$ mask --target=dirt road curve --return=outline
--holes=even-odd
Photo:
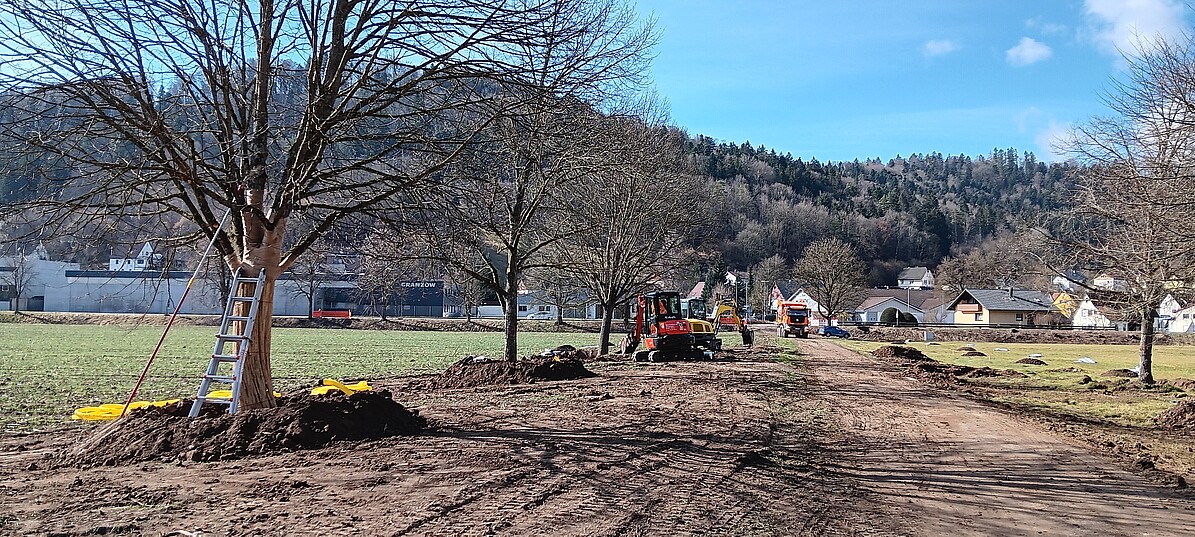
[[[92,535],[109,533],[235,535],[669,535],[1185,535],[1195,526],[1195,502],[1177,492],[1156,487],[1100,457],[981,404],[926,388],[877,362],[818,340],[808,340],[796,367],[741,353],[735,361],[675,364],[596,364],[600,377],[581,381],[474,389],[434,390],[419,378],[388,381],[399,399],[416,407],[434,423],[429,434],[216,463],[159,462],[83,470],[53,466],[52,457],[75,441],[63,435],[0,437],[0,534]]]

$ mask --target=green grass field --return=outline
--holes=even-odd
[[[944,363],[1000,369],[1011,369],[1027,374],[1025,378],[1001,377],[966,379],[971,384],[996,386],[1006,389],[992,399],[1081,417],[1107,420],[1120,425],[1150,427],[1154,416],[1172,406],[1177,398],[1187,394],[1164,390],[1116,389],[1123,385],[1133,385],[1125,379],[1101,377],[1104,372],[1114,369],[1130,369],[1138,366],[1138,347],[1130,345],[1095,345],[974,343],[975,349],[988,355],[981,357],[963,357],[957,348],[964,344],[959,342],[944,342],[939,345],[928,345],[914,342],[914,346],[930,357]],[[1154,348],[1153,372],[1157,381],[1179,378],[1195,379],[1195,346],[1159,346]],[[869,352],[886,344],[860,341],[843,341],[842,345],[860,352]],[[1026,365],[1016,361],[1038,353],[1047,365]],[[1095,364],[1075,362],[1083,356],[1095,360]],[[1079,381],[1086,375],[1092,378],[1094,382],[1084,384]]]
[[[0,324],[0,431],[22,431],[61,426],[76,408],[104,403],[124,403],[161,335],[161,327],[132,327],[89,325]],[[283,391],[317,383],[324,378],[354,380],[437,372],[466,355],[500,356],[503,343],[502,333],[430,332],[274,328],[272,362],[276,389]],[[193,396],[213,345],[216,326],[179,326],[172,328],[136,399],[157,400]],[[597,334],[520,332],[520,356],[534,353],[565,343],[580,346],[596,344]]]

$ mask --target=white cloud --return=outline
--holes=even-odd
[[[1035,154],[1040,161],[1061,162],[1068,158],[1066,149],[1072,136],[1072,125],[1050,121],[1047,126],[1035,135],[1034,140],[1038,150]]]
[[[1182,0],[1085,0],[1084,10],[1090,25],[1091,36],[1097,46],[1106,52],[1117,55],[1122,53],[1133,54],[1149,42],[1158,38],[1177,40],[1183,37],[1185,24],[1184,15],[1186,7]]]
[[[1006,51],[1006,59],[1012,65],[1018,67],[1027,66],[1047,59],[1051,57],[1053,53],[1052,49],[1048,46],[1029,37],[1022,37],[1019,43]]]
[[[933,57],[947,55],[960,49],[959,45],[950,40],[930,40],[923,45],[923,54],[927,57]]]
[[[1057,36],[1066,34],[1068,30],[1067,26],[1060,24],[1048,22],[1044,21],[1040,16],[1026,21],[1026,27],[1038,31],[1043,35],[1052,36]]]

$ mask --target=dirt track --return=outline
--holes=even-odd
[[[739,360],[713,363],[594,365],[601,377],[579,381],[474,389],[429,389],[424,378],[378,381],[433,422],[428,434],[216,463],[153,462],[124,467],[86,469],[50,468],[50,458],[75,439],[51,435],[0,438],[0,534],[96,534],[119,531],[157,535],[202,529],[205,535],[286,535],[359,533],[363,535],[663,535],[696,534],[759,535],[1183,535],[1195,526],[1195,504],[1184,491],[1166,490],[1023,420],[962,397],[929,389],[874,360],[816,339],[801,342],[806,355],[795,366],[740,355]]]

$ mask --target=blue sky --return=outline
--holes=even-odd
[[[651,71],[656,91],[668,102],[673,122],[693,135],[703,134],[722,141],[751,142],[807,159],[838,161],[934,152],[975,156],[1008,146],[1035,153],[1040,160],[1058,160],[1051,142],[1074,124],[1107,112],[1100,98],[1124,67],[1121,51],[1134,51],[1135,35],[1180,37],[1192,15],[1181,0],[1003,0],[999,1],[923,0],[900,2],[873,0],[736,1],[698,0],[634,0],[641,17],[655,16],[660,39]]]

